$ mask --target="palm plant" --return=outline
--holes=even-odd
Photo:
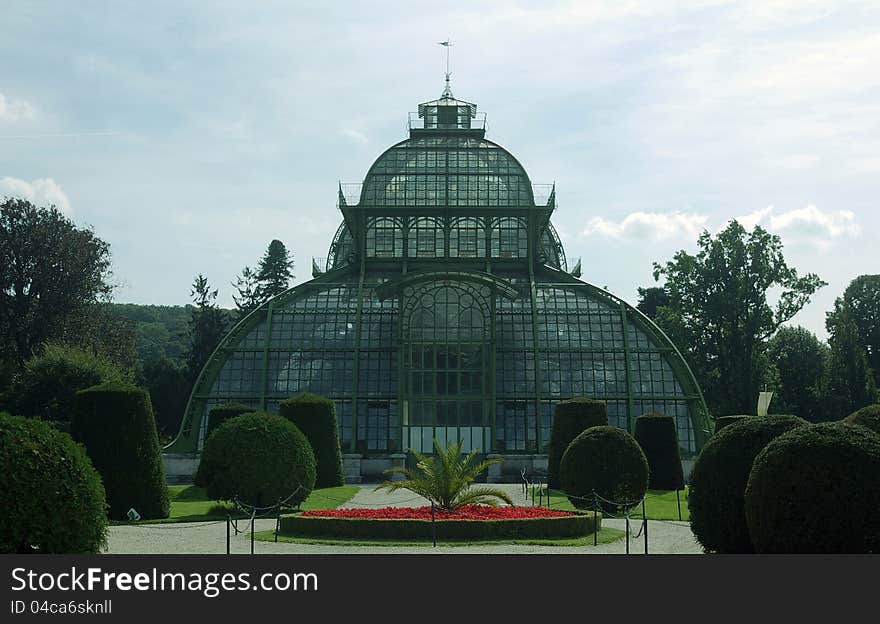
[[[433,442],[436,456],[427,456],[413,452],[417,460],[415,469],[402,467],[396,467],[384,472],[406,475],[406,480],[396,481],[386,481],[374,489],[387,489],[392,492],[402,489],[411,491],[425,498],[441,509],[453,512],[464,505],[471,504],[484,504],[498,507],[498,499],[509,505],[513,505],[511,498],[504,492],[498,489],[484,486],[470,487],[471,483],[490,466],[504,460],[497,458],[474,463],[480,451],[475,450],[462,457],[463,441],[448,444],[444,450],[436,439]]]

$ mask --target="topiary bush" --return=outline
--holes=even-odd
[[[757,455],[751,470],[745,494],[745,514],[751,539],[756,551],[762,553],[880,553],[880,437],[861,426],[837,422],[811,425],[794,429],[774,439]]]
[[[641,500],[648,488],[649,468],[644,453],[633,437],[624,430],[611,426],[596,426],[585,430],[575,437],[564,453],[560,465],[560,478],[564,489],[572,504],[579,509],[590,509],[594,507],[594,492],[604,499],[621,502]],[[603,504],[601,508],[612,513],[618,510],[616,505]]]
[[[209,411],[205,439],[209,437],[217,427],[228,419],[247,413],[254,413],[258,411],[257,409],[240,403],[228,403],[214,407]]]
[[[723,416],[715,418],[715,433],[717,433],[727,426],[745,419],[755,417],[752,415],[730,415],[728,416]]]
[[[848,424],[861,425],[880,435],[880,404],[871,404],[860,409],[854,412],[845,418],[844,422]]]
[[[278,415],[266,413],[248,413],[229,419],[219,426],[205,444],[195,479],[195,484],[206,489],[207,494],[211,499],[232,501],[237,498],[245,504],[261,507],[269,506],[287,497],[301,486],[300,493],[288,502],[292,506],[298,505],[315,485],[316,467],[314,453],[304,434],[290,421]]]
[[[58,344],[49,344],[37,355],[28,360],[14,382],[11,394],[14,399],[16,413],[24,416],[59,422],[59,429],[64,430],[72,417],[76,392],[106,382],[130,381],[132,374],[119,369],[108,360],[78,347]]]
[[[106,490],[110,519],[125,519],[130,508],[134,508],[144,519],[163,518],[169,515],[169,503],[166,481],[152,408],[148,393],[139,387],[122,383],[108,383],[77,392],[70,432],[74,440],[83,443],[92,462],[102,477]]]
[[[760,451],[773,439],[793,429],[807,425],[806,421],[793,416],[753,416],[728,426],[713,436],[705,446],[696,461],[691,474],[688,498],[692,530],[698,541],[706,551],[725,553],[745,553],[754,552],[745,519],[744,502],[745,491],[753,461]]]
[[[0,553],[98,553],[106,543],[107,523],[105,493],[101,480],[83,449],[67,435],[40,421],[0,413],[0,489],[3,499],[0,527]]]
[[[670,416],[659,413],[649,413],[638,417],[635,422],[634,436],[645,455],[649,466],[649,485],[650,489],[673,490],[679,490],[684,488],[684,476],[675,419]]]
[[[340,486],[344,484],[344,477],[335,406],[332,400],[316,394],[303,392],[280,403],[279,414],[289,420],[303,432],[311,445],[316,458],[317,472],[315,487],[319,488]]]
[[[551,436],[548,452],[548,484],[550,488],[561,488],[562,484],[559,475],[559,468],[562,457],[567,447],[576,436],[589,427],[608,425],[606,406],[604,401],[580,397],[559,402],[555,405]]]

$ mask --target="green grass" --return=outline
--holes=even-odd
[[[679,520],[676,491],[658,490],[648,490],[646,497],[646,513],[649,520]],[[573,505],[562,493],[551,490],[550,507],[554,509],[569,510],[574,510]],[[690,520],[686,491],[679,492],[681,503],[681,520],[686,521]],[[632,510],[630,518],[642,519],[642,512],[640,506]],[[546,506],[546,495],[542,502]],[[539,501],[536,496],[535,503]]]
[[[278,542],[302,544],[314,544],[358,547],[368,546],[404,547],[409,546],[432,547],[431,539],[421,540],[405,540],[385,539],[367,540],[356,538],[334,538],[300,537],[284,535],[278,535]],[[592,534],[583,537],[554,539],[528,539],[468,540],[446,540],[438,541],[438,546],[459,547],[506,544],[521,545],[559,546],[585,547],[592,546],[594,539]],[[598,535],[598,544],[606,544],[620,540],[625,536],[625,531],[609,528],[601,528]],[[255,532],[254,540],[267,541],[275,541],[275,536],[273,530]]]
[[[136,524],[147,524],[208,521],[225,519],[227,514],[238,515],[232,505],[228,503],[222,503],[208,498],[203,488],[189,485],[175,485],[167,487],[171,504],[170,514],[168,518],[142,521]],[[352,486],[342,486],[330,488],[315,489],[301,505],[301,509],[333,509],[351,499],[357,492],[359,488]],[[115,522],[112,524],[131,524],[126,522]]]

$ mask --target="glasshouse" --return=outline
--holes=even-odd
[[[272,412],[282,400],[306,390],[335,400],[347,480],[376,481],[384,469],[405,462],[412,451],[430,452],[433,442],[463,441],[464,447],[504,458],[503,471],[489,476],[494,480],[518,478],[522,466],[537,470],[545,464],[555,402],[580,396],[606,400],[609,422],[630,431],[638,415],[659,411],[675,417],[684,457],[697,453],[708,430],[708,416],[698,385],[675,346],[649,319],[614,295],[581,280],[580,261],[571,268],[551,220],[556,204],[556,185],[534,185],[515,156],[486,137],[485,115],[476,105],[454,98],[448,86],[440,99],[420,104],[409,120],[409,137],[385,150],[371,166],[362,184],[339,186],[337,207],[342,219],[325,260],[313,260],[313,279],[288,290],[245,317],[224,339],[195,383],[178,436],[165,450],[169,474],[191,472],[204,442],[208,412],[215,406],[232,401]]]

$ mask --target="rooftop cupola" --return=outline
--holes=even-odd
[[[457,134],[464,133],[477,135],[481,137],[485,135],[485,113],[478,115],[476,104],[457,99],[452,94],[449,77],[447,73],[445,87],[440,98],[419,104],[417,118],[410,114],[409,127],[411,135],[420,134]]]

